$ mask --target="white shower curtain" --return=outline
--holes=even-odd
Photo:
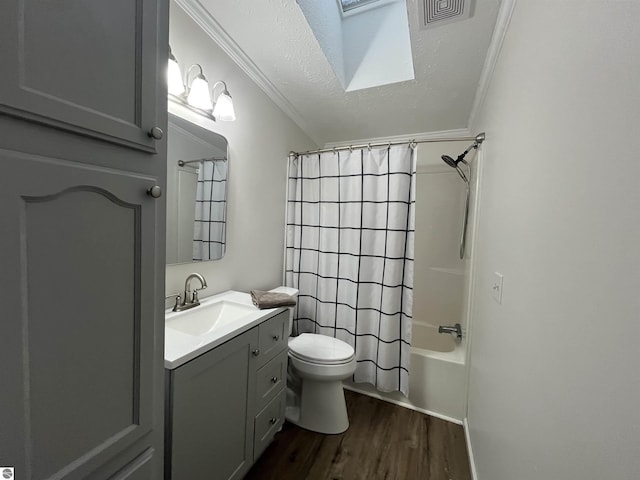
[[[415,148],[408,145],[397,145],[381,148],[369,148],[290,157],[288,187],[285,284],[300,289],[295,315],[294,334],[310,332],[332,336],[347,342],[355,348],[357,363],[353,381],[371,383],[380,391],[401,391],[407,396],[410,354],[414,249],[415,168]]]
[[[199,166],[196,193],[193,252],[193,260],[201,260],[220,259],[224,254],[225,245],[226,213],[226,195],[227,161],[224,159],[202,160]]]

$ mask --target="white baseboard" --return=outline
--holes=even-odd
[[[465,417],[463,420],[463,425],[468,454],[470,466],[472,480],[478,480],[473,453],[469,431],[468,419]]]
[[[422,413],[459,425],[463,425],[463,422],[457,419],[424,409],[415,406],[410,403],[386,397],[379,393],[357,388],[352,385],[343,384],[343,388],[352,391],[394,404],[406,408]]]

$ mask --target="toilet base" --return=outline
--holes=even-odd
[[[349,424],[343,387],[341,381],[318,381],[304,377],[301,386],[301,395],[299,399],[299,406],[286,406],[286,419],[299,427],[312,431],[325,434],[339,434],[348,430]]]

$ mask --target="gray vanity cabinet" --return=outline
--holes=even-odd
[[[266,319],[263,323],[173,370],[166,370],[166,405],[165,480],[228,480],[241,479],[269,444],[284,422],[286,392],[288,319],[288,310]]]
[[[167,383],[168,396],[166,402],[168,439],[165,472],[165,478],[197,480],[225,479],[241,479],[251,466],[253,457],[253,419],[255,383],[252,374],[254,358],[252,353],[258,347],[258,329],[254,328],[174,370],[168,370]]]
[[[17,479],[106,480],[158,480],[163,472],[163,374],[165,218],[165,201],[146,194],[149,188],[166,184],[166,140],[151,139],[145,131],[153,125],[166,130],[166,94],[163,77],[168,41],[168,1],[135,0],[60,2],[37,0],[8,0],[0,2],[0,56],[3,60],[0,76],[0,305],[0,466],[14,467]]]

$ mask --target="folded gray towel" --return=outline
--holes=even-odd
[[[291,296],[284,293],[265,291],[251,290],[251,296],[253,304],[260,309],[266,309],[284,306],[292,306],[296,305],[296,300]]]

